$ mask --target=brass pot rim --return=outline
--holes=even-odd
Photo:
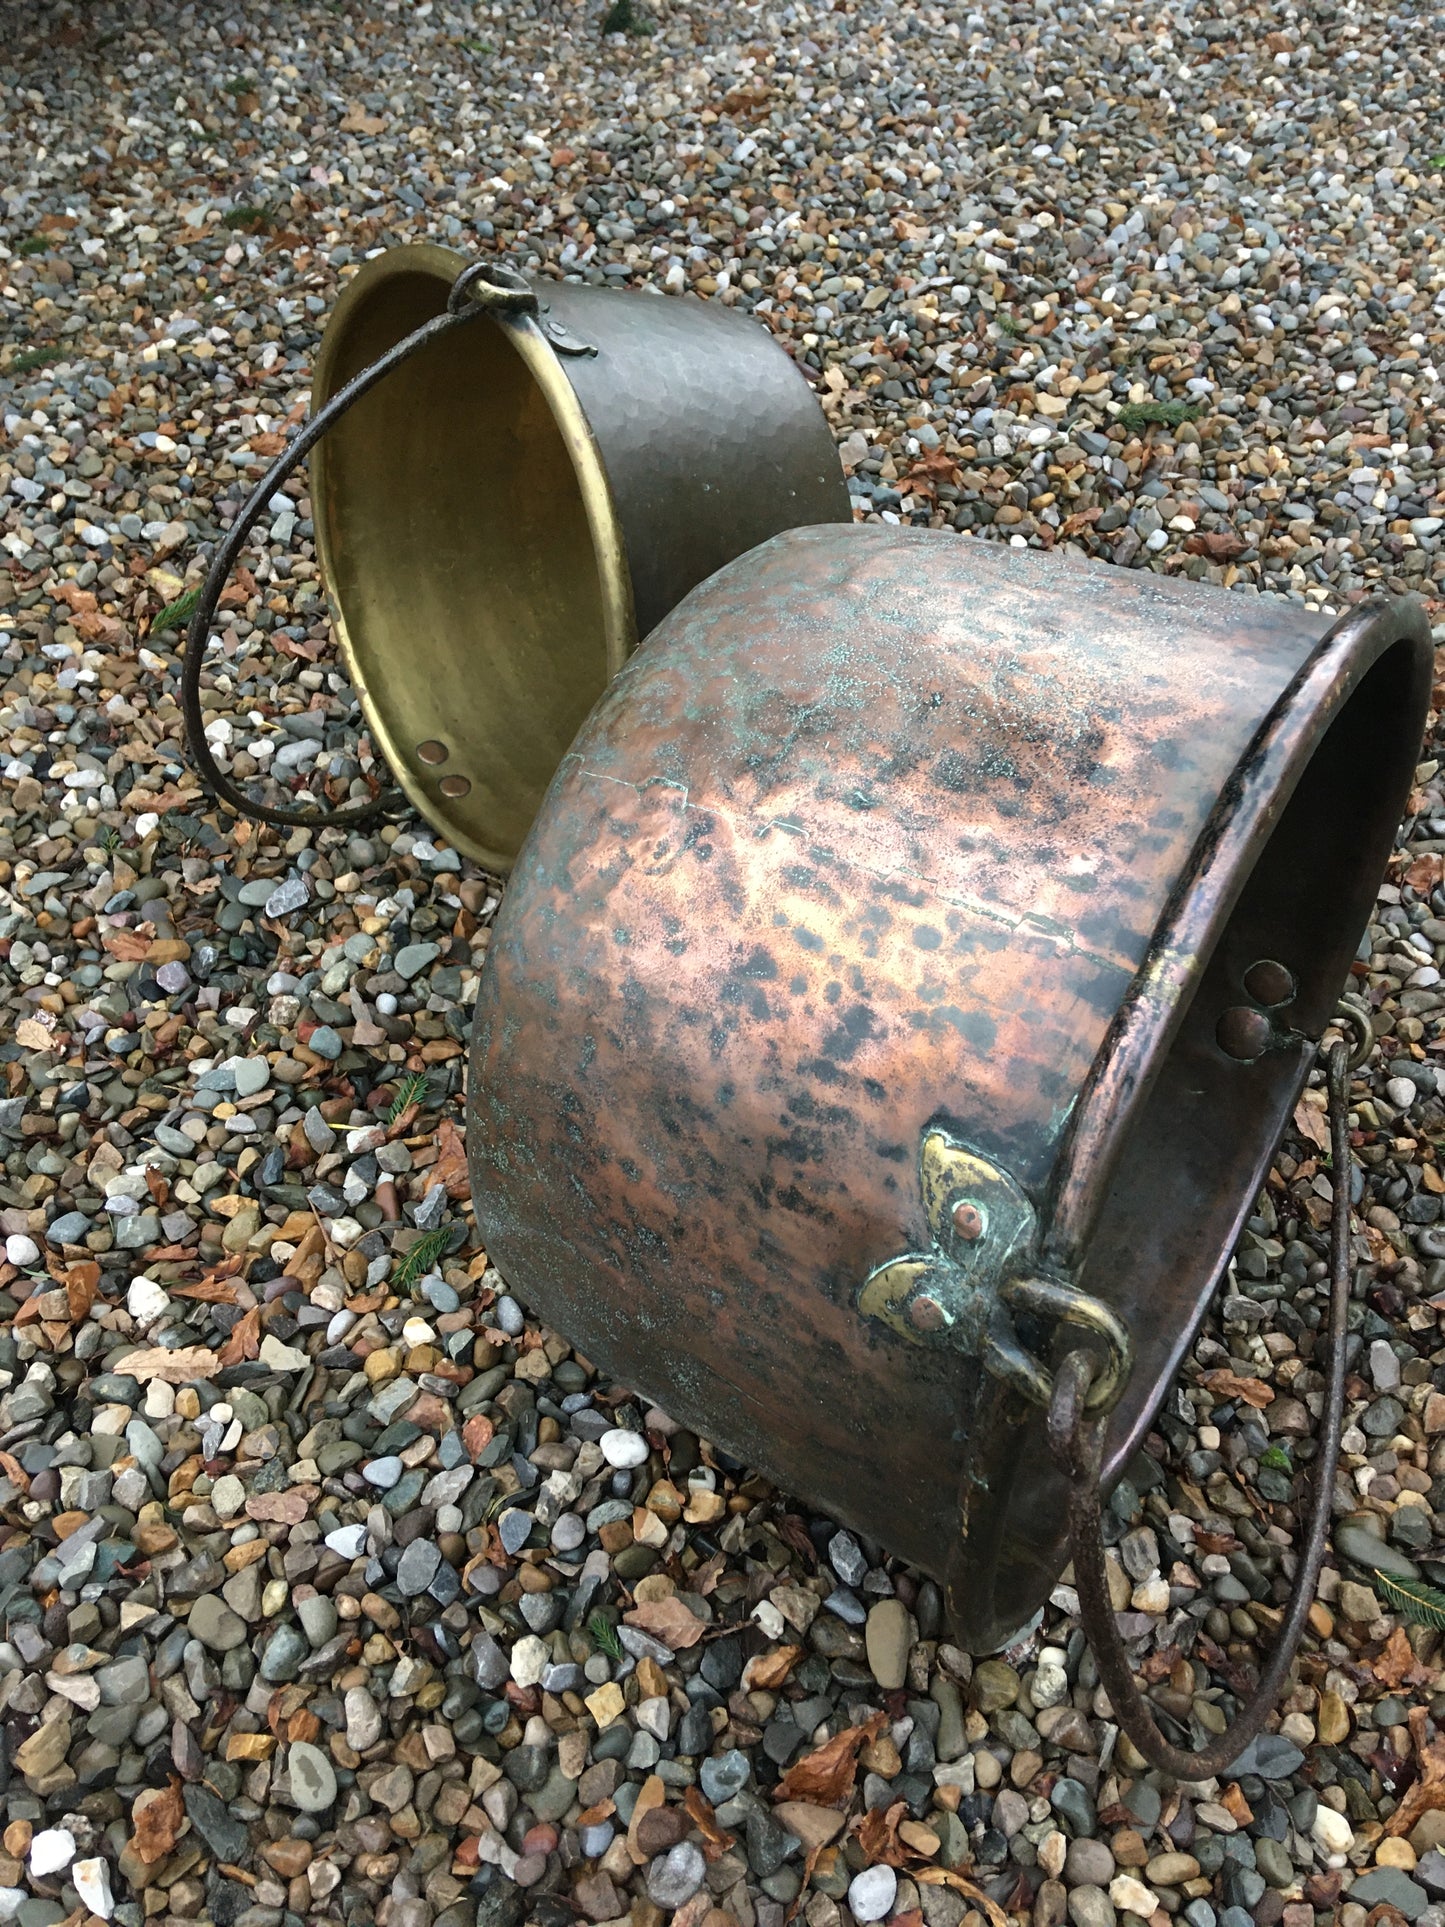
[[[602,629],[609,678],[621,668],[638,642],[632,585],[621,522],[599,444],[562,363],[535,320],[529,315],[491,314],[473,325],[495,325],[514,349],[553,417],[574,471],[589,530],[600,593]],[[369,730],[406,796],[429,826],[440,821],[451,845],[496,875],[508,875],[516,857],[485,845],[462,829],[442,797],[418,775],[416,747],[399,742],[372,684],[364,649],[359,647],[331,585],[335,577],[329,527],[323,514],[314,514],[315,545],[341,658],[363,707]],[[367,260],[344,288],[332,312],[313,369],[311,405],[315,414],[345,379],[338,367],[355,313],[394,277],[428,275],[437,281],[437,313],[445,310],[447,294],[468,257],[433,242],[389,248]],[[313,452],[310,490],[314,506],[325,500],[327,445],[323,440]]]

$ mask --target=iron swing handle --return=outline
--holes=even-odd
[[[319,829],[355,826],[410,807],[401,792],[393,787],[364,802],[328,810],[265,805],[251,798],[219,768],[205,734],[199,682],[211,628],[222,593],[254,527],[270,501],[327,432],[369,390],[430,343],[480,315],[535,317],[540,309],[537,293],[519,274],[503,265],[476,261],[460,272],[448,292],[446,310],[422,324],[354,376],[297,431],[262,476],[215,554],[188,629],[182,669],[181,702],[188,753],[200,779],[216,799],[237,814],[282,827]]]
[[[1185,1752],[1165,1739],[1140,1688],[1121,1640],[1109,1595],[1101,1530],[1101,1479],[1105,1422],[1090,1411],[1090,1391],[1098,1367],[1094,1355],[1081,1349],[1070,1351],[1056,1372],[1047,1414],[1050,1450],[1070,1485],[1069,1530],[1080,1617],[1116,1720],[1135,1748],[1153,1766],[1183,1781],[1211,1778],[1225,1771],[1258,1733],[1275,1705],[1306,1626],[1326,1548],[1342,1426],[1350,1280],[1348,1258],[1352,1176],[1348,1123],[1349,1050],[1340,1042],[1324,1055],[1329,1104],[1333,1177],[1333,1202],[1330,1243],[1330,1337],[1325,1399],[1320,1423],[1313,1503],[1284,1624],[1254,1690],[1225,1732],[1198,1752]]]

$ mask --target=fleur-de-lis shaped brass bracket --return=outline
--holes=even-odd
[[[1014,1315],[1083,1328],[1102,1340],[1106,1356],[1090,1400],[1095,1410],[1113,1403],[1127,1378],[1133,1352],[1127,1329],[1107,1305],[1062,1279],[1032,1274],[1027,1261],[1036,1237],[1036,1214],[1026,1194],[1007,1172],[939,1127],[926,1130],[920,1148],[920,1189],[931,1240],[930,1250],[898,1256],[875,1269],[863,1283],[857,1304],[863,1315],[878,1319],[912,1344],[965,1351],[1036,1404],[1048,1406],[1053,1390],[1053,1373],[1020,1341]]]

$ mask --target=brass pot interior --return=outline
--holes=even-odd
[[[565,374],[533,325],[480,318],[428,345],[355,404],[316,451],[313,479],[318,544],[342,644],[374,735],[411,801],[455,846],[497,871],[509,868],[557,765],[591,706],[632,646],[631,597],[605,473]],[[329,328],[316,378],[318,403],[445,305],[450,273],[408,264],[353,285]]]

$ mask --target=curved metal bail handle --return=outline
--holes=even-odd
[[[1348,1127],[1349,1050],[1339,1043],[1326,1056],[1334,1184],[1330,1250],[1330,1344],[1325,1402],[1320,1424],[1313,1504],[1285,1621],[1253,1693],[1224,1734],[1196,1753],[1175,1748],[1164,1736],[1136,1682],[1132,1664],[1121,1643],[1108,1590],[1101,1529],[1101,1477],[1104,1425],[1086,1409],[1096,1360],[1087,1352],[1074,1351],[1059,1368],[1049,1413],[1049,1441],[1056,1461],[1069,1480],[1071,1550],[1083,1625],[1117,1721],[1138,1752],[1153,1766],[1183,1781],[1210,1779],[1225,1771],[1264,1726],[1291,1666],[1313,1600],[1326,1546],[1342,1424],[1350,1279],[1348,1230],[1351,1204],[1351,1164]]]
[[[331,810],[268,806],[251,799],[220,770],[205,736],[199,682],[212,624],[222,593],[254,527],[274,495],[327,432],[364,394],[432,341],[481,314],[534,317],[539,307],[536,293],[518,273],[498,264],[473,263],[459,274],[449,290],[446,311],[421,325],[357,374],[300,428],[262,477],[214,557],[188,630],[182,674],[182,706],[188,753],[205,787],[235,813],[283,827],[327,828],[356,825],[410,805],[394,788],[362,803]]]

